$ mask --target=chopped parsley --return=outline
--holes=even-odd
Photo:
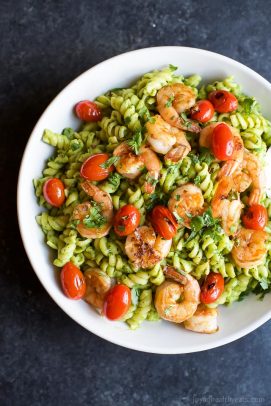
[[[174,101],[174,95],[172,95],[167,99],[169,100],[165,103],[165,107],[168,108],[172,106],[172,102]]]
[[[200,163],[204,162],[208,165],[210,165],[215,159],[214,155],[212,153],[209,148],[202,147],[201,149],[200,147],[200,153],[199,158],[198,158]]]
[[[148,121],[152,124],[155,124],[156,121],[154,117],[150,117]]]
[[[120,157],[118,156],[112,156],[103,163],[99,165],[101,168],[108,169],[110,166],[115,165],[119,161]]]
[[[91,207],[89,211],[89,213],[83,220],[83,224],[88,228],[100,228],[106,224],[106,219],[102,214],[102,209],[101,204],[95,203],[97,202],[92,201],[91,203]]]
[[[174,210],[173,214],[179,224],[182,224],[184,221],[183,217],[179,216],[179,214],[175,211]]]
[[[194,179],[194,183],[197,185],[199,185],[201,182],[201,178],[198,174]]]
[[[133,137],[129,142],[128,140],[128,144],[132,149],[137,156],[139,154],[139,150],[141,146],[142,142],[142,136],[141,131],[136,131]]]
[[[169,64],[169,67],[171,71],[175,71],[179,68],[171,64]]]
[[[179,115],[182,119],[188,130],[189,130],[189,129],[192,125],[193,124],[188,118],[186,114],[187,113],[182,112],[184,113],[182,113]]]
[[[155,178],[148,173],[147,172],[146,178],[146,182],[151,185],[154,186],[158,183],[158,179]]]
[[[191,232],[187,240],[187,242],[191,241],[196,235],[197,233],[202,232],[203,229],[209,227],[213,228],[213,231],[217,231],[220,229],[219,220],[214,218],[213,219],[211,208],[209,208],[201,215],[193,217],[190,224],[191,228]]]
[[[246,114],[250,114],[252,111],[255,104],[255,99],[250,97],[245,97],[242,103],[242,105],[243,109]]]

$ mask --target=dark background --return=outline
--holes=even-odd
[[[16,185],[19,166],[26,142],[35,123],[52,98],[77,75],[94,65],[114,55],[138,48],[160,45],[183,45],[208,49],[228,56],[245,64],[271,80],[270,62],[271,30],[270,21],[271,1],[168,1],[164,0],[148,1],[73,1],[38,1],[0,0],[0,121],[1,131],[0,154],[1,192],[0,233],[1,255],[0,292],[0,405],[117,405],[130,406],[140,404],[146,405],[237,404],[243,403],[271,405],[270,365],[271,361],[271,322],[267,323],[256,331],[232,344],[214,350],[188,355],[162,356],[136,352],[113,345],[84,330],[61,311],[44,290],[31,268],[21,243],[16,218]],[[263,397],[258,402],[252,397]]]

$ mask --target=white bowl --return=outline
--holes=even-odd
[[[266,322],[271,316],[271,296],[267,295],[262,302],[252,295],[241,302],[228,307],[220,306],[219,323],[219,332],[211,335],[203,335],[190,332],[177,325],[163,321],[159,322],[147,322],[136,331],[132,331],[123,323],[111,322],[101,317],[88,305],[83,301],[72,301],[65,297],[61,290],[50,259],[49,249],[44,242],[44,235],[34,219],[41,209],[35,200],[32,179],[40,176],[46,159],[52,154],[53,148],[43,143],[41,139],[44,127],[59,132],[65,127],[77,128],[79,124],[73,113],[73,107],[78,100],[93,99],[111,88],[129,86],[131,82],[146,72],[172,64],[180,67],[181,72],[185,75],[197,73],[201,75],[205,81],[211,81],[233,75],[237,82],[241,84],[245,92],[256,97],[262,105],[264,114],[270,119],[269,107],[271,96],[271,84],[247,67],[227,57],[204,50],[181,47],[155,47],[130,52],[112,58],[90,69],[71,82],[51,103],[40,118],[31,135],[24,153],[19,176],[18,189],[18,213],[20,230],[26,251],[33,268],[44,287],[59,306],[74,320],[93,333],[107,340],[125,347],[146,352],[166,354],[186,353],[205,350],[225,344],[244,336]]]

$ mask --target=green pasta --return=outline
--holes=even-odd
[[[53,147],[53,154],[46,162],[40,178],[33,180],[36,198],[43,211],[35,217],[44,235],[45,242],[54,252],[53,264],[60,269],[70,261],[84,272],[90,268],[100,269],[112,283],[125,285],[132,294],[132,301],[127,311],[121,318],[133,330],[139,327],[143,321],[156,321],[163,317],[155,307],[154,300],[157,288],[163,284],[168,277],[165,270],[172,269],[185,276],[189,274],[202,285],[209,273],[223,276],[225,286],[223,293],[209,307],[213,308],[223,304],[228,305],[241,299],[250,292],[263,295],[271,289],[271,198],[262,192],[259,202],[266,208],[268,219],[265,229],[263,257],[256,264],[240,265],[234,256],[234,248],[239,247],[238,233],[242,226],[240,217],[232,224],[229,231],[223,229],[222,214],[214,215],[213,209],[215,193],[221,179],[221,169],[225,162],[214,155],[211,148],[200,141],[200,130],[212,123],[225,123],[240,134],[245,149],[258,159],[262,166],[267,149],[271,144],[271,123],[262,114],[258,102],[252,97],[245,95],[232,76],[200,86],[201,78],[196,74],[186,77],[176,72],[177,68],[170,65],[162,69],[146,73],[128,88],[112,89],[94,100],[101,112],[98,122],[86,122],[78,129],[66,128],[60,133],[45,128],[42,141]],[[157,93],[174,84],[183,90],[188,89],[197,101],[207,99],[211,91],[228,91],[237,98],[237,109],[224,113],[215,112],[208,122],[197,122],[199,133],[195,132],[191,126],[190,105],[178,112],[173,94],[166,97],[164,105],[157,106]],[[120,235],[112,218],[114,213],[128,204],[137,209],[140,215],[139,226],[154,227],[155,244],[137,236],[129,250],[134,251],[139,243],[143,245],[136,255],[137,263],[129,253],[127,234]],[[99,167],[107,175],[89,182],[112,203],[110,220],[103,214],[107,211],[106,200],[100,202],[84,188],[81,169],[86,160],[97,154],[107,157]],[[158,172],[150,166],[155,163],[143,160],[142,145],[156,150],[149,140],[148,124],[154,124],[158,113],[168,122],[162,130],[157,127],[154,136],[162,143],[160,131],[165,138],[175,136],[174,140],[163,154],[155,151],[162,165]],[[153,208],[161,205],[170,209],[174,222],[174,233],[165,255],[159,251],[167,240],[156,227],[151,212]],[[124,142],[130,147],[124,156],[141,164],[137,173],[118,172],[119,157],[114,154],[115,148]],[[185,195],[175,195],[176,210],[170,207],[173,191],[181,190],[184,185],[195,188],[202,198],[203,205],[193,213],[188,205],[196,204],[193,195],[187,203]],[[63,182],[64,198],[62,205],[52,205],[45,192],[46,187],[53,177]],[[255,182],[243,190],[232,189],[229,196],[225,193],[220,200],[240,200],[246,210]],[[191,146],[180,158],[169,160],[165,156],[170,149],[183,146],[178,137],[185,137]],[[162,111],[166,108],[176,110],[178,118],[182,124],[182,131],[170,122],[175,116],[164,118]],[[147,266],[142,266],[147,250],[158,258]],[[107,221],[110,223],[107,232],[92,234],[93,229],[100,231]],[[81,207],[88,207],[88,213],[81,218],[76,215]],[[180,203],[185,209],[182,215],[177,211]],[[242,173],[252,177],[246,168]],[[123,215],[124,225],[129,216]],[[167,134],[166,129],[169,124],[171,129]],[[228,207],[223,206],[223,216]],[[80,231],[79,225],[83,226],[84,232]]]

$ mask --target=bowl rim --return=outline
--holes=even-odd
[[[253,331],[268,321],[271,317],[271,309],[246,327],[225,337],[220,338],[215,342],[192,345],[190,349],[184,352],[174,349],[154,346],[153,352],[147,345],[139,343],[136,345],[130,345],[129,342],[123,342],[123,340],[109,337],[97,328],[95,326],[90,330],[87,324],[73,316],[50,290],[49,286],[43,283],[41,275],[36,271],[22,223],[21,218],[23,214],[20,208],[20,203],[23,192],[22,178],[26,159],[30,146],[30,142],[34,136],[37,128],[45,115],[53,103],[67,91],[80,78],[89,74],[92,70],[96,69],[112,60],[120,59],[125,55],[133,54],[138,55],[155,49],[166,50],[172,49],[172,51],[181,49],[194,52],[196,54],[207,55],[212,55],[223,61],[227,61],[238,68],[251,74],[266,87],[271,91],[271,84],[263,77],[252,69],[241,63],[221,54],[207,50],[194,47],[176,46],[154,46],[134,50],[122,53],[107,59],[95,65],[83,72],[66,85],[50,102],[36,123],[27,141],[21,161],[18,175],[17,188],[17,217],[21,237],[24,248],[30,263],[35,273],[42,285],[49,295],[64,312],[77,323],[90,332],[114,344],[130,349],[147,353],[164,354],[180,354],[204,351],[225,345],[237,340]]]

